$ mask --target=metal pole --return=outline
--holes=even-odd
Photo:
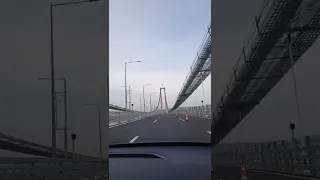
[[[127,88],[126,75],[126,64],[128,63],[125,63],[125,108],[127,112]]]
[[[294,65],[293,55],[292,52],[291,35],[292,34],[288,33],[289,52],[291,65],[292,74],[293,80],[294,92],[296,104],[297,112],[297,123],[296,123],[297,125],[300,121],[300,110],[299,106],[297,90],[295,74]]]
[[[72,157],[74,161],[75,158],[75,140],[73,138],[72,143]]]
[[[200,75],[201,79],[202,83],[201,82],[202,86],[203,100],[203,104],[205,101],[205,96],[204,91],[203,78],[203,72],[201,72],[201,77]]]
[[[152,93],[150,93],[150,113],[152,111],[151,98]]]
[[[52,157],[55,158],[56,158],[56,126],[55,122],[56,118],[55,113],[56,110],[55,105],[55,81],[54,62],[54,52],[53,33],[53,20],[52,5],[50,2],[50,32],[51,50],[51,55],[50,59],[51,65],[51,103],[51,108],[52,120],[51,118],[52,124]]]
[[[65,142],[64,143],[66,156],[67,158],[68,148],[68,135],[67,137],[68,131],[68,125],[67,116],[68,118],[67,113],[67,84],[65,76],[64,79],[64,102],[65,118],[64,134],[64,135]]]
[[[145,101],[144,88],[145,86],[143,84],[143,99],[144,111],[145,113]]]
[[[58,126],[58,100],[57,96],[55,96],[55,123],[56,129]],[[59,92],[55,92],[56,95],[57,93]]]
[[[129,110],[132,110],[131,103],[131,90],[130,86],[128,86],[129,88],[128,95],[129,93]]]
[[[238,110],[239,114],[239,118],[240,126],[240,131],[242,135],[242,153],[243,163],[246,163],[245,149],[244,140],[244,134],[243,127],[243,123],[240,122],[242,118],[242,114],[240,109]]]
[[[240,122],[240,127],[241,131],[240,129],[242,136],[242,153],[244,154],[245,153],[244,142],[244,135],[243,128],[243,124]],[[239,122],[240,120],[241,122],[242,115],[241,110],[238,110],[239,114]]]
[[[99,129],[99,141],[100,149],[100,153],[101,161],[103,159],[102,150],[102,139],[101,128],[101,124],[100,111],[100,107],[98,103],[97,107],[98,105],[98,115]]]
[[[142,111],[142,107],[141,94],[140,97],[140,111]]]

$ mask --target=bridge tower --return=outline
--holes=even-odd
[[[168,107],[166,95],[165,87],[161,87],[160,90],[159,96],[159,100],[157,105],[155,109],[154,110],[154,111],[158,110],[163,111],[161,110],[165,110],[167,114],[169,112]],[[163,105],[163,101],[164,99],[164,103]]]

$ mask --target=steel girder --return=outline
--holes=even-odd
[[[261,88],[261,83],[256,83],[260,81],[271,82],[277,82],[273,80],[278,78],[278,82],[282,77],[285,69],[271,70],[277,67],[283,67],[284,62],[290,62],[282,59],[288,59],[288,54],[280,58],[275,58],[279,64],[270,66],[270,60],[273,61],[274,53],[278,54],[285,51],[277,51],[279,43],[287,32],[293,31],[291,27],[297,24],[297,21],[301,20],[301,14],[297,11],[303,0],[275,0],[270,7],[267,14],[261,24],[261,25],[257,22],[256,36],[253,42],[249,44],[250,46],[247,52],[244,47],[242,56],[238,59],[244,62],[241,66],[237,65],[234,69],[234,74],[231,78],[224,93],[214,112],[211,137],[213,146],[217,144],[243,119],[262,99],[272,88],[276,84],[265,86]],[[300,31],[300,37],[306,38],[301,34],[315,34],[312,39],[316,39],[317,34],[313,31]],[[311,11],[305,12],[309,17],[314,17],[316,20],[318,15],[314,13],[310,16]],[[305,50],[298,53],[294,53],[297,59],[308,49],[306,47]],[[309,43],[305,43],[310,47],[314,41],[310,40]],[[292,49],[299,50],[296,48],[302,48],[297,46]],[[278,74],[279,71],[283,71],[281,75]],[[295,39],[294,43],[298,43],[297,39]],[[313,22],[310,18],[309,24]]]
[[[172,111],[179,107],[198,87],[210,74],[211,72],[211,22],[210,25],[208,29],[200,46],[200,50],[199,50],[195,60],[191,67],[190,68],[191,70],[184,83],[176,101],[173,107],[170,111]]]
[[[0,133],[0,149],[2,149],[17,152],[45,157],[52,157],[52,148],[41,144],[39,144],[21,139],[20,139]],[[96,157],[92,157],[78,154],[75,154],[76,158],[89,159],[97,159]],[[57,157],[60,158],[64,158],[65,156],[65,151],[58,149],[57,150]],[[68,157],[72,159],[72,153],[68,152]]]
[[[110,104],[109,105],[109,109],[117,110],[122,111],[126,111],[126,109],[122,107]],[[139,112],[141,111],[137,111],[129,110],[128,108],[128,112]]]

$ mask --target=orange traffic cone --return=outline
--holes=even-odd
[[[247,177],[245,165],[246,164],[242,163],[241,168],[241,180],[248,180]]]
[[[186,114],[186,122],[188,119],[188,114]]]

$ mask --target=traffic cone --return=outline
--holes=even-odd
[[[247,177],[245,165],[246,164],[242,163],[241,168],[241,180],[248,180]]]
[[[186,114],[186,122],[188,119],[188,114]]]

